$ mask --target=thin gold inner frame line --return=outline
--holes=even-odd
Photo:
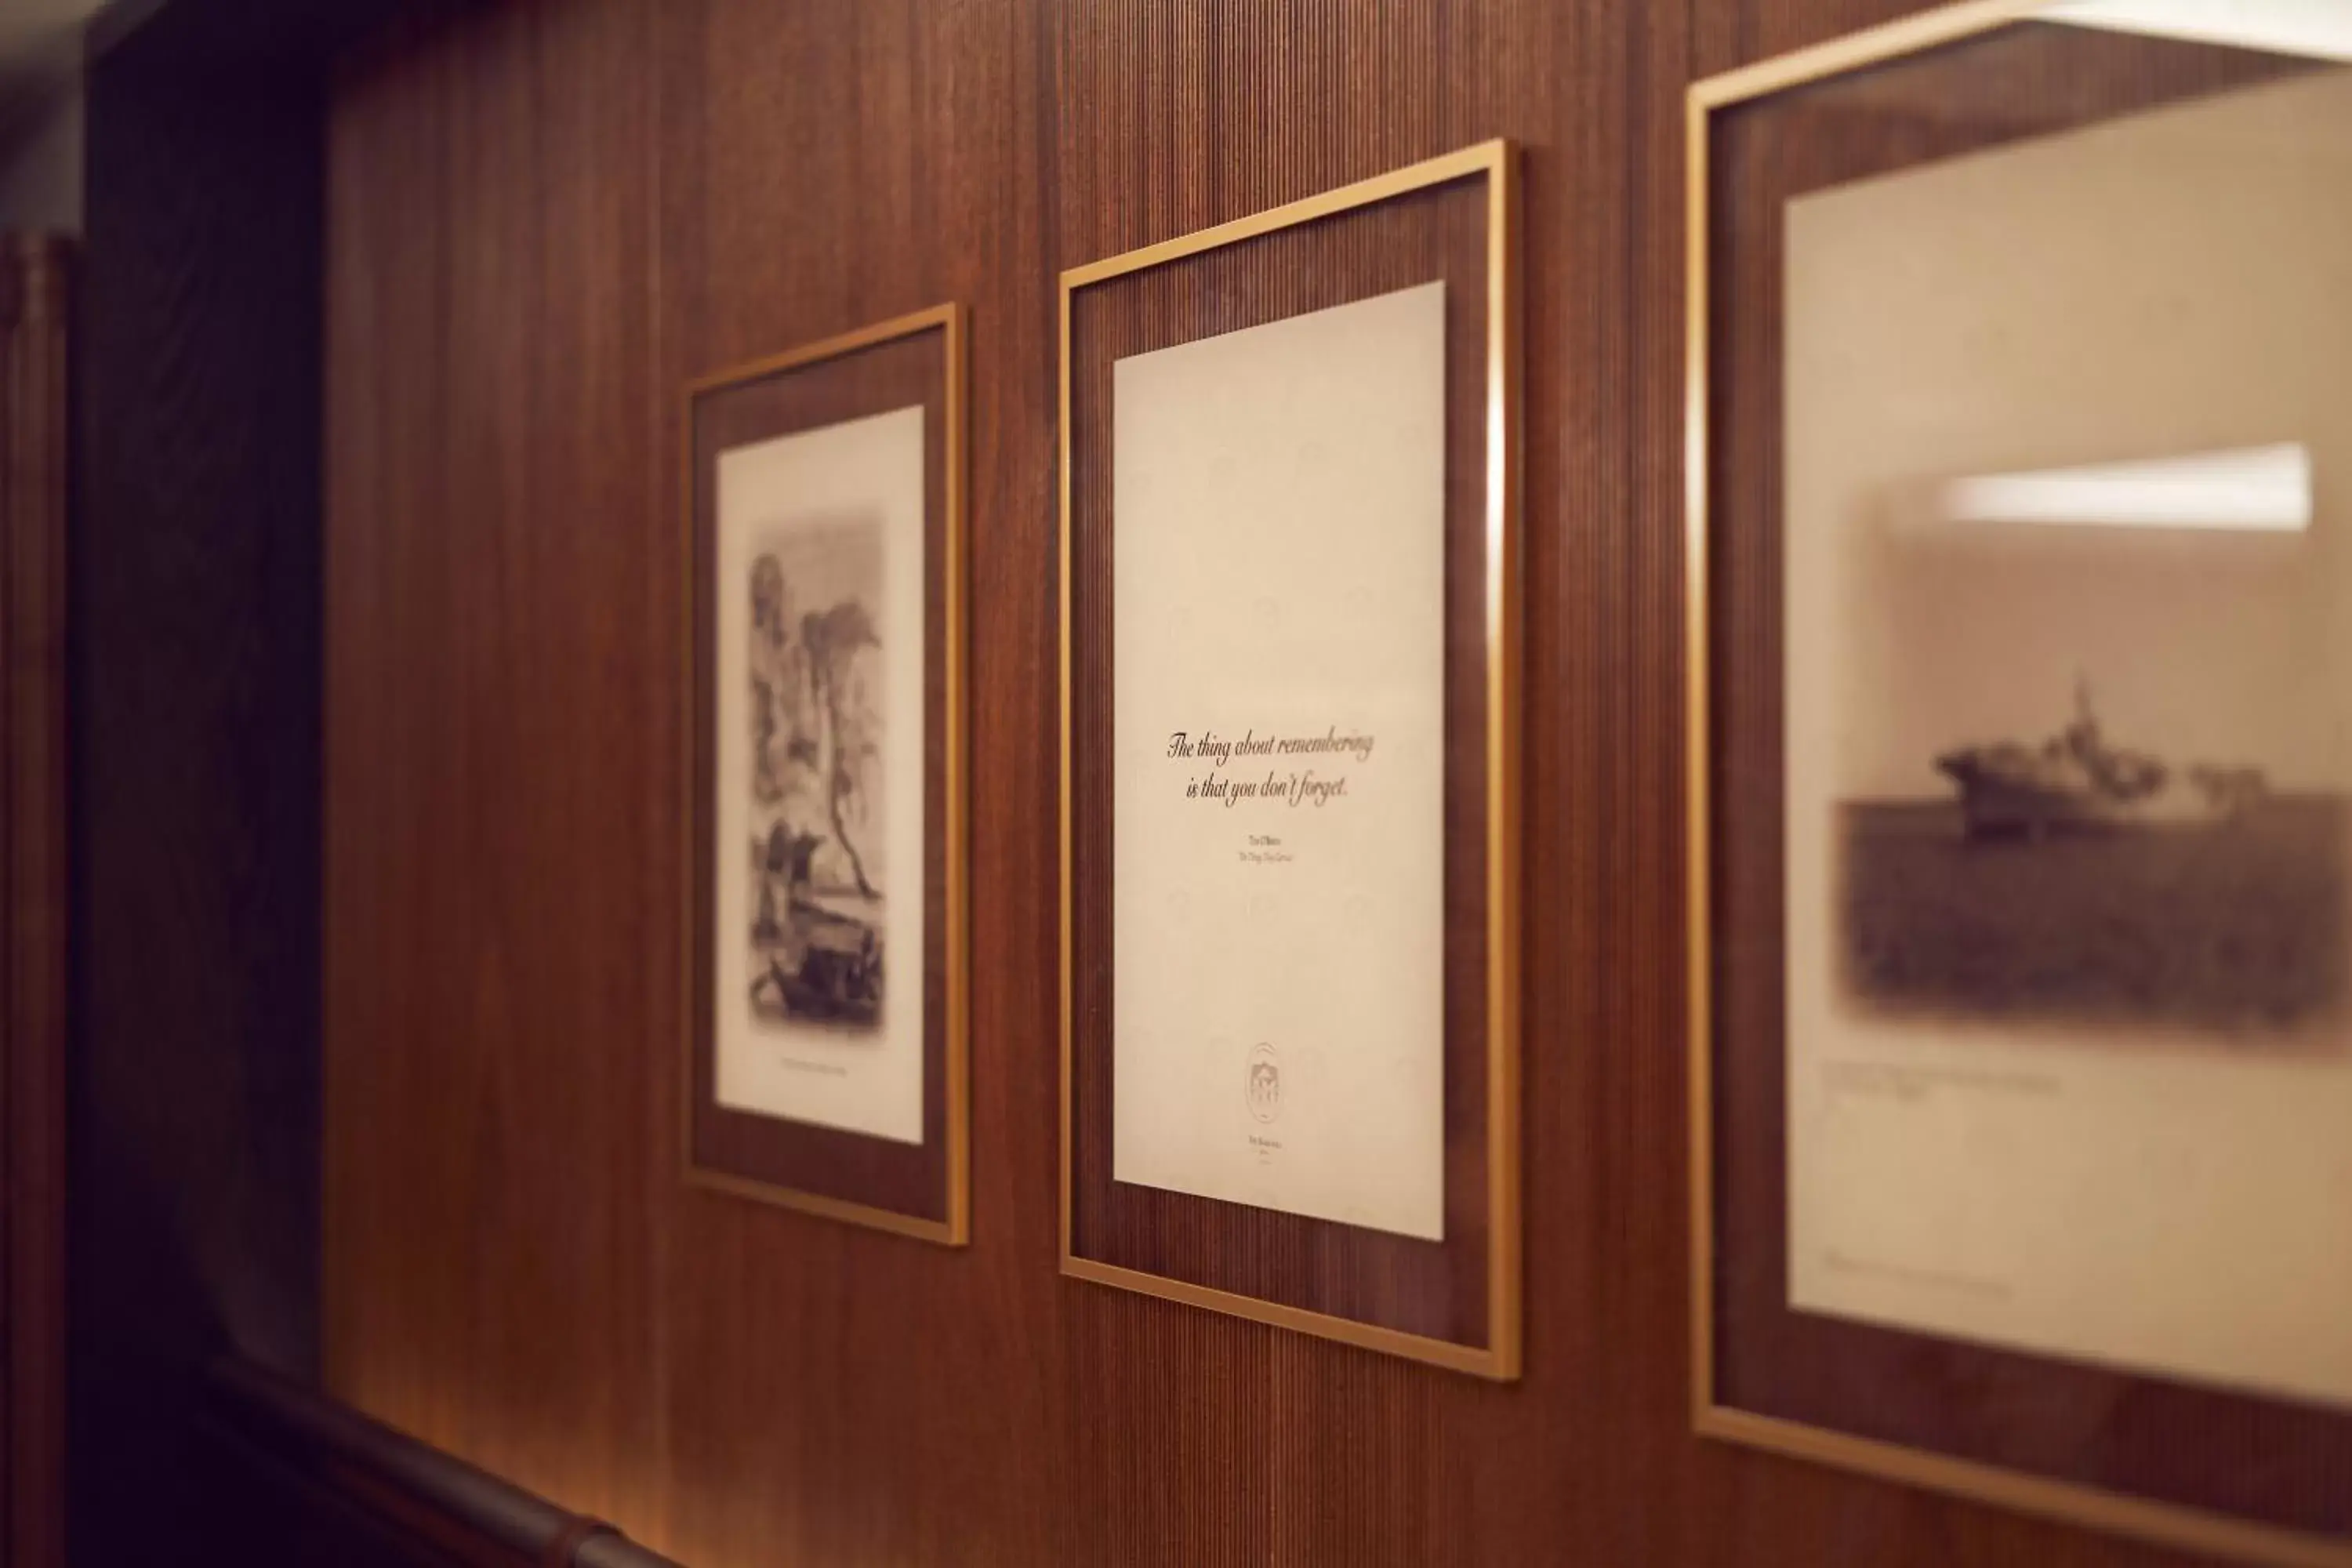
[[[1520,395],[1517,149],[1496,139],[1213,226],[1065,270],[1060,276],[1058,374],[1060,1148],[1060,1270],[1063,1274],[1500,1381],[1519,1376],[1522,1336],[1519,1122],[1519,900]],[[1075,1010],[1071,357],[1074,296],[1089,286],[1283,229],[1475,176],[1487,180],[1485,511],[1487,974],[1488,1321],[1484,1347],[1417,1334],[1074,1256],[1072,1101]]]
[[[1699,80],[1688,88],[1685,100],[1685,635],[1689,1167],[1692,1300],[1690,1354],[1694,1429],[1698,1435],[1889,1479],[2036,1516],[2164,1544],[2289,1568],[2352,1568],[2352,1543],[1850,1434],[1722,1405],[1716,1398],[1712,933],[1713,882],[1709,668],[1713,595],[1709,566],[1709,148],[1714,111],[2029,22],[2050,8],[2048,0],[1965,0]]]
[[[685,557],[684,682],[688,697],[682,775],[688,782],[684,830],[686,965],[681,1147],[682,1173],[687,1185],[947,1246],[962,1247],[970,1242],[970,1029],[966,518],[968,310],[962,301],[949,301],[702,375],[688,383],[681,396],[682,508]],[[698,993],[707,982],[692,937],[698,919],[699,828],[706,809],[696,774],[700,593],[697,555],[695,421],[697,400],[708,395],[934,331],[943,333],[943,517],[940,571],[944,575],[943,660],[945,987],[946,1215],[937,1220],[711,1169],[696,1163],[693,1132],[697,1089],[694,1070]]]

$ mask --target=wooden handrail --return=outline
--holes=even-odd
[[[238,1357],[224,1357],[206,1369],[209,1401],[217,1416],[257,1447],[301,1469],[343,1480],[342,1489],[373,1507],[387,1497],[407,1505],[400,1512],[420,1511],[514,1554],[517,1561],[552,1568],[682,1568],[679,1564],[630,1541],[614,1527],[567,1510]]]

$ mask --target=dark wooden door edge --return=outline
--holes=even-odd
[[[0,1228],[5,1228],[5,1515],[0,1556],[17,1568],[63,1568],[65,1085],[64,1081],[67,903],[64,646],[66,613],[68,247],[61,238],[10,235],[0,251],[0,733],[5,733],[5,773],[0,781],[0,876],[5,876],[5,907],[0,907],[0,1001],[5,1037],[0,1043]]]

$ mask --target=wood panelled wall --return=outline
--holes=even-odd
[[[327,526],[325,1338],[330,1387],[372,1412],[702,1568],[756,1564],[1496,1564],[2150,1563],[2148,1551],[1795,1463],[1698,1444],[1686,1428],[1680,676],[1681,90],[1687,79],[1909,9],[1898,0],[522,0],[381,41],[346,68],[330,110]],[[1056,1277],[1054,809],[1055,271],[1496,134],[1527,144],[1527,1377],[1500,1387]],[[677,389],[691,374],[956,296],[972,304],[974,1242],[959,1254],[685,1189],[680,1181],[682,593]]]

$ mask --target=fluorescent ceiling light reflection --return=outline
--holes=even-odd
[[[2302,532],[2312,520],[2312,467],[2308,450],[2297,443],[2155,459],[1968,478],[1950,482],[1940,490],[1938,512],[1948,521]]]
[[[2352,0],[2061,0],[2034,15],[2034,19],[2132,32],[2338,61],[2352,61]]]

